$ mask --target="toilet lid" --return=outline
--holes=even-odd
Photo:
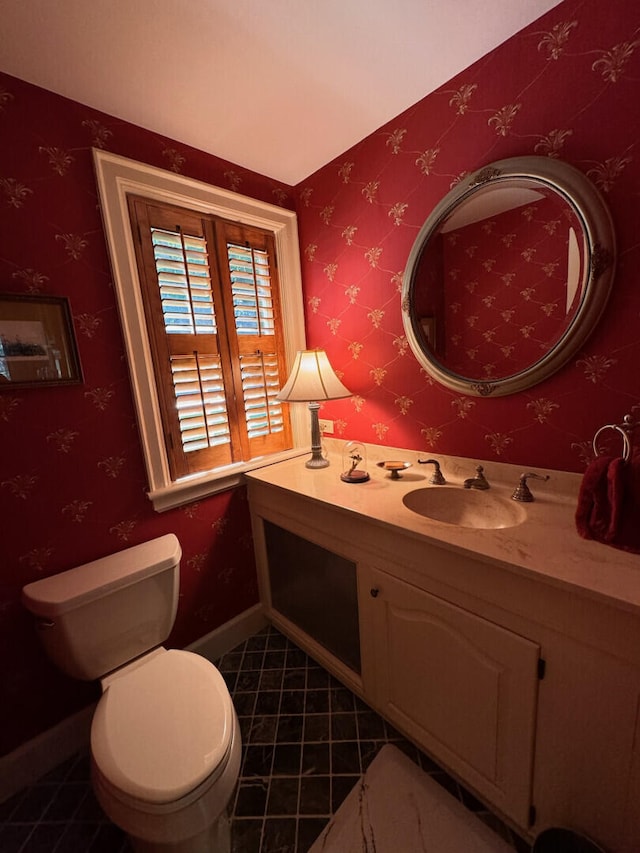
[[[118,789],[145,802],[164,803],[176,800],[193,790],[223,762],[230,747],[234,723],[233,706],[224,680],[217,669],[203,657],[189,652],[171,650],[150,656],[150,660],[113,679],[99,702],[92,722],[91,743],[93,757],[101,773]]]

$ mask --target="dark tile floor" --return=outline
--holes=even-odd
[[[217,664],[229,687],[240,722],[244,744],[241,774],[233,805],[232,839],[233,853],[305,853],[384,743],[394,743],[522,853],[529,849],[474,798],[349,691],[276,630],[269,627],[224,656]],[[91,792],[88,755],[82,754],[66,762],[43,779],[0,806],[0,852],[5,853],[129,853],[130,847],[122,832],[106,819]]]

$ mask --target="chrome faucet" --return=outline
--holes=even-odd
[[[534,497],[527,484],[527,479],[531,478],[543,481],[547,481],[549,479],[549,475],[541,475],[531,472],[521,474],[518,486],[516,488],[511,496],[512,500],[523,502],[530,502],[534,501]]]
[[[468,489],[472,489],[485,490],[490,488],[490,484],[486,479],[483,472],[483,466],[479,465],[476,468],[476,477],[464,480],[463,484],[463,488]]]
[[[429,481],[430,484],[439,485],[446,485],[446,480],[442,474],[439,462],[437,460],[433,459],[422,460],[418,459],[418,464],[433,464],[435,467],[434,472]]]

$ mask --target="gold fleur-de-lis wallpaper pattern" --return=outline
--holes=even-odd
[[[84,376],[83,385],[0,392],[0,506],[2,514],[2,581],[0,596],[0,662],[5,690],[0,749],[8,751],[94,699],[96,689],[64,678],[46,661],[19,597],[23,584],[170,531],[177,533],[183,548],[179,618],[169,643],[182,646],[211,630],[258,600],[245,490],[236,490],[158,515],[145,495],[147,486],[93,172],[90,147],[97,147],[298,211],[308,346],[324,346],[353,397],[324,405],[339,437],[458,455],[581,471],[589,458],[591,437],[600,424],[618,419],[640,401],[640,292],[636,278],[639,265],[640,13],[635,0],[565,0],[558,7],[294,188],[290,187],[0,73],[0,291],[69,297]],[[432,208],[461,177],[501,158],[529,154],[560,158],[579,168],[598,186],[613,214],[620,253],[613,293],[598,328],[572,362],[543,384],[509,398],[470,398],[439,386],[418,364],[406,344],[400,308],[402,274],[413,241]],[[482,335],[482,312],[492,309],[478,294],[475,329]],[[508,322],[510,309],[500,305],[501,321]]]
[[[324,403],[323,415],[342,424],[341,437],[425,451],[581,472],[588,460],[581,449],[601,424],[619,420],[640,401],[640,290],[637,284],[640,250],[640,11],[631,0],[616,0],[606,7],[590,0],[568,0],[301,183],[297,190],[309,346],[325,346],[334,368],[358,398]],[[508,398],[465,398],[429,379],[407,347],[399,345],[403,337],[399,284],[409,252],[428,214],[461,177],[503,158],[525,155],[559,158],[578,168],[597,186],[611,212],[617,233],[618,259],[612,294],[597,328],[574,359],[544,383]],[[552,335],[559,306],[551,284],[566,272],[552,264],[557,249],[542,251],[558,237],[556,212],[526,211],[543,231],[535,246],[515,245],[514,229],[498,221],[490,238],[501,259],[519,253],[530,280],[516,279],[488,252],[489,239],[461,241],[450,250],[448,296],[452,293],[449,346],[459,349],[457,368],[461,374],[484,379],[511,373],[505,365],[521,365],[525,350],[533,359],[547,333]],[[322,270],[334,270],[329,280]]]
[[[82,385],[28,390],[5,388],[0,394],[0,510],[1,520],[0,665],[5,692],[0,713],[0,750],[9,751],[88,702],[95,694],[94,687],[70,682],[45,659],[29,616],[19,602],[22,585],[171,531],[177,534],[183,549],[178,617],[169,644],[184,646],[256,603],[258,595],[246,497],[243,488],[165,513],[156,513],[145,494],[147,486],[93,172],[91,147],[98,147],[284,206],[293,207],[293,190],[229,163],[102,114],[5,75],[0,77],[0,292],[65,296],[69,299],[84,377]]]

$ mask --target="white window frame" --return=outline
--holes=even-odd
[[[294,449],[245,462],[240,462],[173,481],[170,474],[150,346],[127,203],[127,194],[134,194],[165,203],[177,205],[271,231],[275,236],[287,365],[292,365],[297,350],[306,349],[297,220],[296,214],[286,209],[98,149],[92,149],[107,244],[110,252],[118,305],[125,343],[149,485],[148,495],[156,511],[163,511],[207,496],[241,484],[243,472],[304,453],[306,437],[308,444],[308,424],[302,407],[292,406],[290,411],[294,442]]]

